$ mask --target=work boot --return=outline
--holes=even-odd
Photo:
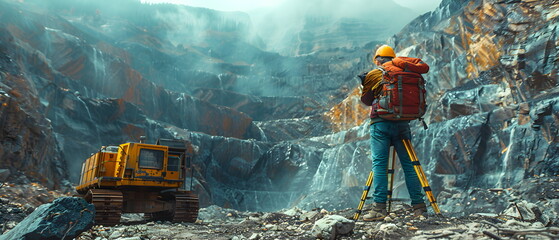
[[[363,221],[376,221],[384,219],[387,215],[387,204],[385,203],[374,203],[373,205],[373,209],[368,213],[363,216]]]
[[[425,203],[421,203],[419,204],[414,204],[412,205],[413,213],[415,218],[420,218],[422,216],[426,217],[427,213],[427,207]]]

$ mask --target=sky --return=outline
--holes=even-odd
[[[164,2],[187,5],[191,6],[202,7],[224,11],[250,11],[258,8],[275,6],[285,1],[286,0],[215,0],[142,0],[142,2],[160,3]],[[392,0],[401,5],[412,9],[421,14],[435,9],[442,0]]]

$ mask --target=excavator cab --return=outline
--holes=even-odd
[[[119,224],[121,213],[143,213],[152,220],[167,220],[177,222],[193,222],[197,219],[198,209],[198,197],[191,191],[187,191],[182,188],[194,150],[189,142],[184,140],[164,139],[159,139],[155,144],[137,143],[130,142],[115,146],[102,147],[99,151],[84,161],[79,186],[75,188],[87,201],[94,204],[96,208],[96,223],[106,225],[112,225]]]
[[[168,161],[166,169],[169,179],[176,180],[185,180],[186,170],[191,168],[192,155],[193,151],[192,146],[189,144],[185,146],[179,142],[167,139],[158,139],[155,145],[161,145],[168,146]]]

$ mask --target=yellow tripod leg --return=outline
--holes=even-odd
[[[354,221],[356,221],[358,220],[361,213],[366,200],[368,197],[368,193],[372,184],[373,178],[373,171],[371,171],[369,175],[367,180],[366,185],[363,192],[356,212],[353,217]]]
[[[393,191],[393,187],[395,171],[395,163],[396,151],[393,145],[392,147],[391,145],[389,153],[388,165],[389,167],[387,172],[388,182],[388,190],[387,194],[388,206],[388,213],[392,212],[391,211],[391,207]]]
[[[437,204],[436,200],[428,183],[427,179],[419,161],[415,152],[409,139],[402,139],[403,142],[407,152],[409,155],[415,170],[417,174],[421,184],[430,202],[433,209],[436,214],[440,214],[440,210]]]

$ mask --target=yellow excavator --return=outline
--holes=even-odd
[[[182,189],[188,169],[192,170],[192,162],[193,148],[188,140],[159,139],[155,144],[144,143],[145,137],[141,137],[140,143],[129,142],[116,146],[103,146],[98,152],[91,155],[82,165],[80,184],[76,188],[77,192],[88,202],[94,204],[96,211],[95,220],[96,224],[111,226],[120,223],[121,213],[144,213],[144,216],[154,221],[195,222],[198,215],[199,205],[197,195],[191,191],[187,191]]]

